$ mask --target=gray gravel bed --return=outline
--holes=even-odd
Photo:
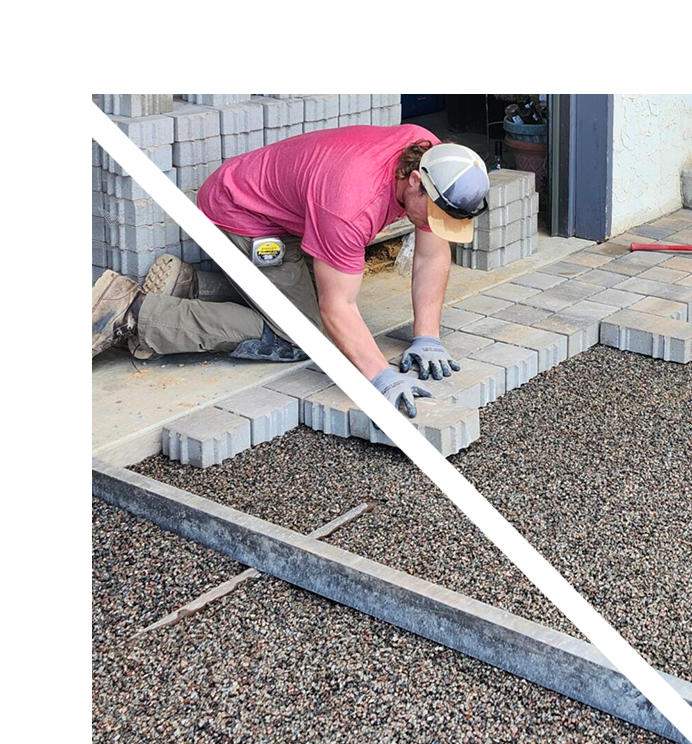
[[[111,648],[123,642],[136,632],[185,604],[209,589],[239,573],[244,569],[242,565],[224,556],[174,534],[166,532],[147,520],[138,518],[94,497],[92,507],[93,541],[92,545],[93,639],[96,648]]]
[[[238,463],[239,457],[205,470],[180,465],[161,455],[149,458],[131,468],[151,477],[300,531],[304,533],[365,500],[376,503],[376,509],[335,534],[329,541],[349,550],[539,621],[552,612],[555,617],[555,626],[573,634],[577,632],[497,549],[485,540],[481,533],[398,451],[389,447],[373,445],[356,438],[344,440],[301,427],[273,442],[273,449],[263,446],[253,450],[254,458]],[[257,500],[252,499],[253,487],[257,488]],[[250,477],[251,483],[243,483],[243,477]],[[321,455],[326,464],[320,468]]]
[[[533,380],[481,411],[481,439],[451,461],[651,663],[673,674],[692,680],[691,570],[692,477],[689,446],[692,439],[692,365],[682,366],[598,346]],[[356,440],[342,440],[301,428],[272,443],[207,471],[183,467],[158,455],[139,464],[137,471],[221,501],[242,490],[248,511],[296,528],[306,530],[366,499],[377,499],[377,509],[331,537],[332,543],[574,635],[578,631],[398,451]],[[316,503],[333,509],[317,520]]]
[[[313,447],[303,436],[312,431],[302,426],[282,436],[241,453],[222,464],[203,469],[187,466],[161,455],[148,458],[130,469],[266,520],[303,533],[308,533],[365,501],[382,498],[382,490],[377,483],[363,484],[351,492],[343,489],[343,474],[352,467],[354,451],[351,440],[339,440],[339,446],[324,447],[322,440],[332,437],[318,437]]]
[[[186,601],[191,593],[204,591],[212,580],[223,579],[238,565],[104,504],[96,503],[94,535],[94,610],[98,619],[94,650],[94,744],[164,742],[347,744],[409,742],[419,744],[458,742],[663,742],[660,738],[470,658],[267,576],[251,582],[177,625],[148,634],[128,647],[115,645],[124,628],[135,628],[143,616],[155,619],[172,608],[169,600]]]
[[[692,679],[692,388],[692,364],[684,366],[599,346],[550,372],[487,412],[482,412],[482,432],[488,444],[480,443],[453,459],[455,465],[580,592],[655,666],[687,679]]]

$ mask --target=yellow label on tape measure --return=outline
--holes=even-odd
[[[275,258],[281,254],[281,247],[274,241],[268,241],[259,245],[257,249],[257,255],[268,260]]]

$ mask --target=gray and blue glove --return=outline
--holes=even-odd
[[[415,378],[397,372],[390,368],[386,368],[370,381],[384,397],[398,409],[402,402],[410,419],[418,415],[414,397],[434,397],[430,391],[418,384]]]
[[[427,336],[416,336],[409,348],[404,352],[400,366],[400,371],[404,373],[408,372],[414,362],[419,366],[419,379],[427,380],[431,373],[434,380],[440,380],[444,377],[450,377],[453,371],[460,371],[460,366],[450,355],[442,344],[440,338]]]

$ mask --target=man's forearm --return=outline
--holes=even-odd
[[[440,332],[440,320],[449,274],[451,259],[450,250],[437,252],[433,255],[424,256],[415,254],[412,270],[412,299],[414,314],[414,336],[431,336],[438,337]]]
[[[379,349],[367,326],[361,317],[355,304],[344,302],[320,303],[321,315],[327,333],[335,344],[366,378],[370,379],[389,366],[387,361]]]

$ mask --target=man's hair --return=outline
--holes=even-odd
[[[400,153],[395,172],[396,179],[407,179],[414,170],[419,170],[421,159],[424,153],[432,147],[433,143],[429,140],[425,139],[421,139],[409,145]],[[422,184],[420,189],[424,190]]]

